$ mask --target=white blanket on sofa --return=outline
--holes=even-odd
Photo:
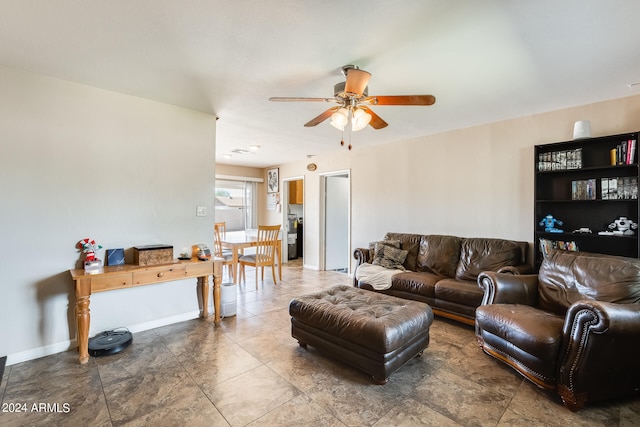
[[[403,270],[397,269],[388,269],[378,265],[373,265],[368,263],[364,263],[357,267],[355,274],[357,280],[369,284],[376,290],[385,290],[390,288],[393,275],[403,272]]]

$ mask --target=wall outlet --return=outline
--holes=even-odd
[[[199,217],[203,217],[207,216],[207,207],[205,206],[197,206],[196,209],[196,216]]]

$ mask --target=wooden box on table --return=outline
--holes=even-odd
[[[158,244],[156,245],[147,245],[134,247],[134,265],[144,266],[151,265],[170,263],[174,261],[173,256],[173,246],[169,245]]]

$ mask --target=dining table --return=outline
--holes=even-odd
[[[232,256],[232,266],[233,272],[232,276],[235,284],[237,284],[239,275],[238,266],[238,262],[239,258],[247,248],[256,247],[258,242],[257,235],[257,230],[253,230],[236,231],[227,231],[225,235],[221,236],[221,244],[223,248],[231,250]],[[279,279],[282,280],[282,264],[281,260],[282,244],[281,236],[279,236],[275,246],[274,262],[277,262]]]

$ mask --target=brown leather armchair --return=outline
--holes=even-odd
[[[552,251],[543,262],[537,275],[516,275],[491,272],[482,273],[478,278],[478,284],[484,291],[483,303],[476,311],[476,336],[483,351],[509,365],[538,386],[558,393],[567,407],[575,412],[588,401],[603,400],[640,393],[640,260],[581,252]]]

